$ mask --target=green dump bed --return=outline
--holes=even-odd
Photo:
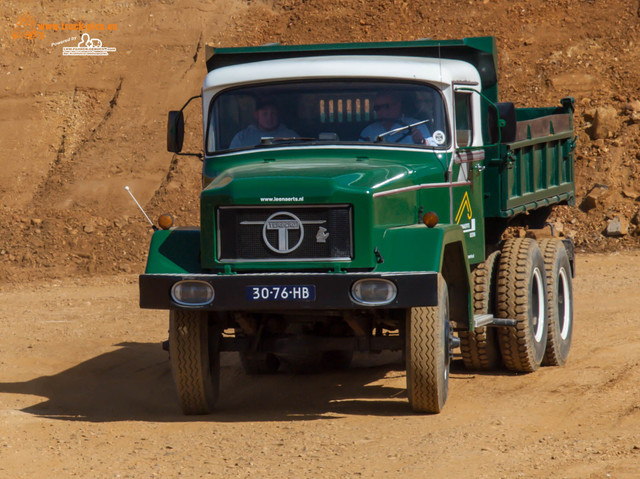
[[[573,99],[562,99],[562,107],[554,108],[526,108],[516,109],[517,128],[515,141],[500,145],[493,154],[487,154],[484,186],[485,196],[485,215],[489,217],[508,218],[527,211],[556,204],[575,204],[574,169],[573,151],[575,146],[573,130]]]

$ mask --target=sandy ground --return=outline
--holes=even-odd
[[[97,478],[208,477],[351,477],[588,478],[636,478],[640,473],[640,333],[636,327],[640,273],[638,254],[580,255],[575,282],[575,324],[573,350],[565,368],[543,368],[534,374],[518,375],[501,371],[488,374],[468,373],[457,360],[451,378],[449,398],[443,414],[422,416],[411,413],[406,400],[405,377],[397,355],[359,356],[349,371],[303,375],[280,374],[267,377],[246,377],[234,352],[223,356],[222,397],[216,414],[188,419],[179,413],[167,355],[159,346],[167,331],[167,312],[143,311],[137,308],[137,276],[106,276],[89,279],[30,283],[0,288],[0,474],[2,478],[92,477]]]

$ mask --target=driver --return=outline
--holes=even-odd
[[[262,98],[256,100],[256,108],[254,112],[254,118],[255,122],[237,133],[233,138],[229,147],[231,149],[261,144],[261,139],[266,137],[279,138],[292,138],[299,137],[298,133],[290,129],[285,125],[280,123],[279,112],[274,100],[270,98]]]
[[[418,122],[420,120],[402,115],[402,102],[399,94],[391,92],[384,92],[377,95],[373,102],[373,109],[376,115],[377,121],[369,125],[363,129],[360,135],[361,141],[375,141],[380,134]],[[437,145],[425,123],[420,125],[391,134],[383,136],[382,141],[393,143],[410,144],[425,144],[436,146]]]

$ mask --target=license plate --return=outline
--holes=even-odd
[[[315,285],[297,285],[275,286],[272,285],[268,286],[246,286],[246,299],[252,301],[315,301]]]

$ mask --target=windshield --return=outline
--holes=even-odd
[[[211,102],[206,142],[208,154],[223,150],[231,150],[289,144],[337,144],[360,143],[421,148],[446,148],[450,142],[443,99],[439,90],[427,84],[354,80],[344,81],[327,80],[310,82],[301,81],[235,88],[218,94]]]

